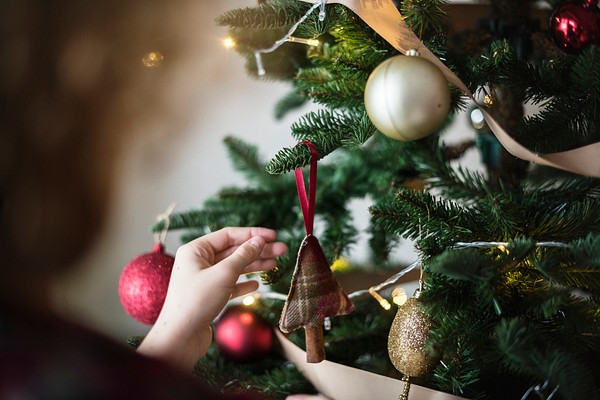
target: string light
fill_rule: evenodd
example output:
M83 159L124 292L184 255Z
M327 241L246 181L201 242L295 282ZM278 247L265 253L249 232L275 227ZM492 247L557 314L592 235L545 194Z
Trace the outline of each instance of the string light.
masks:
M479 108L476 108L471 111L470 115L471 123L474 129L479 130L480 130L485 127L486 123L485 119L483 115L483 114Z
M368 293L386 310L391 310L391 303L383 296L379 293L392 293L389 296L394 304L401 305L407 300L407 295L405 289L401 287L400 281L402 277L416 268L421 268L420 260L417 260L383 282L366 290L360 290L353 292L348 295L351 300L362 296ZM476 242L457 242L451 248L455 249L468 248L488 248L497 247L503 251L507 251L508 242L490 242L478 241ZM287 301L287 295L276 292L261 292L247 296L243 299L244 305L247 300L250 305L261 297L283 301ZM540 247L566 248L571 247L565 243L548 241L549 242L537 242L535 246ZM419 285L422 290L422 276L419 280Z
M399 289L399 280L405 275L409 272L418 267L420 267L420 261L416 261L403 269L399 272L378 285L369 288L368 293L372 295L379 303L385 310L391 309L391 304L378 293L392 288L392 300L395 304L394 297L394 290ZM350 295L351 299L353 294L361 292L355 292ZM399 295L398 290L395 294ZM397 301L401 301L399 297Z
M540 399L551 400L559 389L560 385L557 385L547 397L544 392L548 388L549 382L547 379L543 384L540 384L532 386L526 391L521 400L525 400L529 398L529 395L533 393L537 395Z
M398 287L392 291L392 299L393 303L399 306L403 305L408 299L407 294L404 288Z
M228 37L224 39L223 39L222 43L225 48L228 49L234 48L236 44L233 38L232 37Z
M242 301L242 304L246 306L250 306L256 303L256 297L253 295L248 295L244 297Z
M498 244L498 249L502 252L506 252L508 254L510 253L507 249L505 245L504 244L500 244L499 246Z
M461 248L487 248L496 247L503 251L504 251L509 244L508 242L493 242L478 241L474 242L457 242L451 247L456 249ZM546 247L563 248L567 248L571 245L560 242L548 241L546 242L537 242L535 247Z
M392 289L392 299L393 297L393 291L399 288L399 282L402 277L416 268L420 266L420 261L416 261L411 264L383 282L366 290L360 290L353 292L348 295L351 300L369 294L372 296L387 310L391 309L391 303L378 293L382 292L388 292ZM255 301L261 298L283 301L287 301L287 295L276 292L257 292L250 295L246 296L242 301L251 296ZM401 293L397 291L396 294L398 295Z
M371 288L370 290L369 288L369 293L374 297L385 310L389 310L391 308L391 304L384 298L380 296L377 292Z
M315 47L319 45L320 43L318 39L310 39L300 38L292 36L291 36L286 40L289 42L299 43Z
M319 20L323 21L325 17L325 6L326 0L322 0L314 4L308 10L290 29L285 36L275 42L271 47L255 50L254 54L257 66L257 73L260 77L264 76L266 72L262 60L262 54L273 52L286 42L295 41L300 43L299 38L293 38L296 40L290 40L293 34L301 23L303 23L306 19L315 9L320 8L321 10L319 14ZM309 40L317 40L315 39L306 39ZM318 41L316 41L316 45L318 45Z
M336 259L335 259L330 268L332 271L343 272L347 271L349 270L351 266L347 259L341 257Z
M491 96L488 94L487 93L484 97L484 105L488 107L491 107L494 103L492 96Z
M320 10L318 18L320 22L323 22L325 19L326 15L325 8L326 0L321 0L320 3Z

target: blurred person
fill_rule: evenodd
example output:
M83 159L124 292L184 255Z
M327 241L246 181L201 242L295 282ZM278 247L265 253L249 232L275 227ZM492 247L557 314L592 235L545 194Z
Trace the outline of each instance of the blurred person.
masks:
M110 208L114 178L133 136L150 134L154 125L167 132L177 131L187 115L185 86L192 91L201 88L178 84L189 79L181 76L188 65L185 48L189 41L193 1L178 0L54 0L0 0L0 93L1 99L0 144L0 399L167 399L227 398L191 379L192 366L204 355L211 341L210 324L230 298L255 290L259 283L252 281L237 282L239 275L275 267L275 257L287 252L285 244L275 241L276 232L263 228L225 228L186 244L178 249L166 301L156 324L150 330L137 352L60 316L52 302L52 285L74 268L98 238ZM256 398L250 392L234 398Z

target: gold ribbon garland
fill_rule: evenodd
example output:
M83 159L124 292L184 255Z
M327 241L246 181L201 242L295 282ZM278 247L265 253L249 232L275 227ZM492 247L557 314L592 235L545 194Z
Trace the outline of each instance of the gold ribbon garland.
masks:
M533 152L523 146L513 139L474 97L464 83L440 60L427 48L408 26L391 0L328 0L328 2L342 4L353 11L381 36L403 54L412 49L417 49L421 55L439 68L448 81L464 92L479 107L491 130L507 151L516 157L527 161L560 169L583 175L600 178L600 142L591 144L567 151L541 155ZM321 2L323 0L300 0L309 3Z

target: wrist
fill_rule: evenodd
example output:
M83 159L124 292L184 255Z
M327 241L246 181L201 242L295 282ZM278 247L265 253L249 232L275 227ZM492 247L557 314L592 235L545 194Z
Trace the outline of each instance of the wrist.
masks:
M164 361L178 369L188 372L192 371L198 360L205 355L212 340L212 331L210 325L205 326L191 330L184 327L178 327L165 321L161 321L160 316L155 325L150 330L136 351L146 356Z

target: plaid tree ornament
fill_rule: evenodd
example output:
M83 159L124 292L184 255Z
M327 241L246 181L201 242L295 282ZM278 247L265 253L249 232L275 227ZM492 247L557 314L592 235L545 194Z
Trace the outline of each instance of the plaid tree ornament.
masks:
M283 309L279 324L281 331L288 333L304 326L305 331L307 362L312 363L317 363L325 360L325 352L322 325L325 318L333 316L351 313L354 309L354 305L336 280L332 272L317 238L312 234L313 228L316 185L316 167L318 155L314 146L311 142L301 142L309 147L311 151L311 159L309 189L309 196L307 197L301 168L295 171L299 197L304 217L305 226L307 234L300 247L287 300Z

